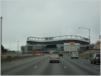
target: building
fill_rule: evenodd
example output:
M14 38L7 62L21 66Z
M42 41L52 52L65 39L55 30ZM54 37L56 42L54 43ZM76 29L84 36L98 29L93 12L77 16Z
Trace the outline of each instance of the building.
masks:
M94 46L94 49L99 50L100 50L100 46L101 42L99 41L97 41Z
M80 44L80 48L87 48L85 47L89 46L89 39L87 38L76 35L66 35L64 36L49 37L28 37L26 43L26 45L25 46L21 46L23 47L21 48L24 54L25 53L33 53L33 51L37 51L48 52L53 51L57 52L64 51L64 43L68 43L73 42Z

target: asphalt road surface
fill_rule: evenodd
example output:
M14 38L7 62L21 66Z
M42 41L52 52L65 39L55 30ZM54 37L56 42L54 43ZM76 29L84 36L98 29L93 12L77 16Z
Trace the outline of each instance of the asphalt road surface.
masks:
M44 55L46 56L34 57L23 59L17 60L10 62L2 63L1 66L1 74L4 75L100 75L100 65L89 64L91 63L87 60L81 59L70 59L69 57L65 56L63 56L65 57L60 59L61 62L59 63L49 63L49 59L48 55Z

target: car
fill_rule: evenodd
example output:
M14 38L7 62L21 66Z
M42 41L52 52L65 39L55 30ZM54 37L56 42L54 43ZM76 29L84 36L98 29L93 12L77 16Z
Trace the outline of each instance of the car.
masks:
M63 57L63 54L60 53L59 55L58 53L59 57Z
M91 55L90 60L91 64L100 64L100 53L95 53Z
M49 63L60 63L60 59L58 54L51 54L49 57Z

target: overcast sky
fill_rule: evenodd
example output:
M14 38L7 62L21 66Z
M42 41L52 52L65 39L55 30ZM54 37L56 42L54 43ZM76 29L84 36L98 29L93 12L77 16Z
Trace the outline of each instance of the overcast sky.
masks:
M91 29L91 39L92 43L96 42L97 39L98 41L100 31L99 26L100 28L100 19L99 0L2 0L1 3L1 11L0 15L4 16L3 17L3 43L4 47L14 50L18 49L17 48L17 41L19 41L19 45L25 45L26 43L26 38L29 36L35 36L42 37L53 36L70 35L80 35L86 37L88 37L88 30L82 29L78 29L79 26L89 28Z

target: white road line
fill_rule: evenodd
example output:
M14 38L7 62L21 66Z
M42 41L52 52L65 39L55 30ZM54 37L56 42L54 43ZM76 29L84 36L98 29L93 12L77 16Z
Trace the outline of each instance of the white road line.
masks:
M34 65L34 69L37 69L38 68L37 64L35 67Z
M68 67L64 66L64 70L65 69Z

